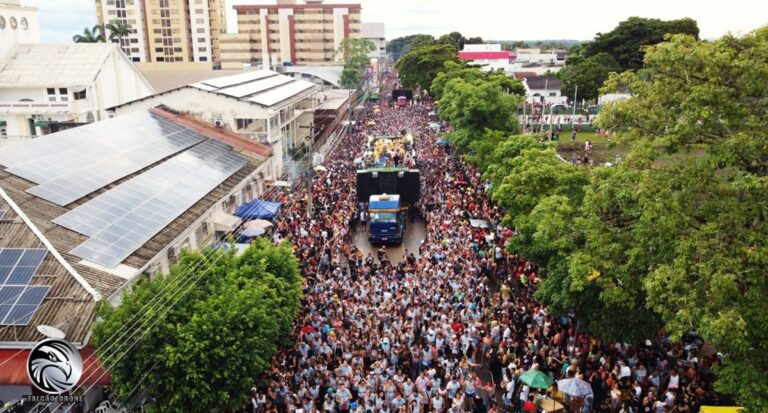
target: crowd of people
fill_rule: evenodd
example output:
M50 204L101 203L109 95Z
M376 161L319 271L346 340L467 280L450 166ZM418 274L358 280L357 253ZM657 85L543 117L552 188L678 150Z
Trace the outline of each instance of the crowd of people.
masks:
M531 297L538 281L536 265L504 251L505 241L516 233L502 224L503 211L492 203L482 174L447 147L436 145L439 138L428 126L433 106L427 97L420 104L399 108L384 101L367 103L354 131L342 137L325 157L325 169L312 177L310 192L302 182L280 196L283 207L275 222L274 240L289 239L299 259L306 284L302 313L296 323L295 346L277 353L272 368L252 391L246 412L468 412L533 411L544 396L558 401L568 411L653 412L696 412L700 403L714 399L710 366L719 361L714 357L699 358L668 343L663 336L635 346L602 342L581 331L572 317L551 314ZM426 224L426 237L417 251L406 251L402 262L390 262L385 254L366 254L352 245L350 229L359 213L355 195L355 159L361 157L368 136L401 135L403 130L413 135L416 155L412 161L421 174L422 198L417 207ZM583 397L570 397L555 386L540 390L521 382L520 375L529 370L539 370L554 379L577 378L588 381L593 394ZM384 98L398 77L393 73L384 76Z

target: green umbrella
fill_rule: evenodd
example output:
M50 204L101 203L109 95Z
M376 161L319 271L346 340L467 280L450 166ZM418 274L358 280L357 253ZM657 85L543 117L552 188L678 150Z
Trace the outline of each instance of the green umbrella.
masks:
M545 389L551 386L553 382L552 378L540 371L534 370L529 370L520 375L520 380L524 383L533 388Z

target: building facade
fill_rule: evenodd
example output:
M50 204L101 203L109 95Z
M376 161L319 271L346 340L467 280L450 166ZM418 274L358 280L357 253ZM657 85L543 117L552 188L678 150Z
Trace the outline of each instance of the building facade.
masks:
M368 57L379 59L386 57L386 47L385 24L378 22L367 22L362 24L362 38L368 40L373 43L376 49L369 54Z
M226 31L224 0L96 0L96 11L99 24L107 24L112 21L119 20L131 26L131 33L120 41L121 48L133 62L208 62L217 67L220 63L220 35Z
M222 68L241 68L245 65L260 65L264 67L284 64L305 65L335 64L344 58L336 53L345 38L361 39L361 4L326 4L321 0L308 0L300 4L295 0L283 0L271 5L236 5L238 35L227 35L222 50Z
M16 45L23 43L39 43L39 29L37 13L37 8L22 6L18 0L0 0L0 62L5 61L13 51Z
M50 133L107 118L106 108L150 95L154 90L146 79L116 45L105 43L80 43L67 45L49 44L23 44L16 46L10 57L0 64L0 144Z
M511 63L514 59L514 55L507 51L503 51L500 44L465 44L463 50L458 53L459 58L470 62L476 65L481 65L483 70L499 70L508 71Z

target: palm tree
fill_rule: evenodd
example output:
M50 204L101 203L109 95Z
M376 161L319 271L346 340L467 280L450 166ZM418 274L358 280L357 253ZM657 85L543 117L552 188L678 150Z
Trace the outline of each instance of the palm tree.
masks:
M83 34L80 34L73 36L73 41L76 43L90 43L105 42L106 40L103 27L99 25L95 25L91 30L87 27L84 29Z
M120 44L122 38L128 35L132 32L132 27L123 20L113 20L105 26L110 31L109 40Z

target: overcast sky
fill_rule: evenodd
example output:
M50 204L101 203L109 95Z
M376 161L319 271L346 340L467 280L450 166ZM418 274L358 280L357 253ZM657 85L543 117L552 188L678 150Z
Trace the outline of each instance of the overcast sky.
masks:
M363 21L384 22L388 39L410 34L421 33L439 35L457 30L467 37L478 36L488 39L521 40L548 39L567 39L590 40L598 32L608 32L627 17L636 16L669 19L692 17L697 21L703 38L716 38L729 31L743 34L768 23L768 16L756 0L733 0L725 2L711 2L699 0L549 0L543 3L501 0L362 0ZM73 35L95 23L95 0L21 0L22 4L40 7L41 38L45 42L70 42ZM230 7L235 4L273 4L276 0L227 0L228 26L234 31L234 12ZM348 2L340 0L326 0L327 3Z

